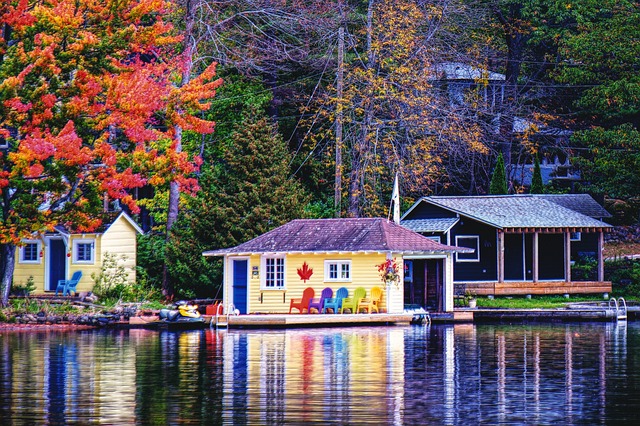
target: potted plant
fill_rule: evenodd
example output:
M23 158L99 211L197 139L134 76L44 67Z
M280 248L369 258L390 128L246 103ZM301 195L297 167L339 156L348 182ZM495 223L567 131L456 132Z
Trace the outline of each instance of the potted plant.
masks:
M476 308L477 304L476 294L469 291L467 291L465 295L465 299L467 299L467 304L469 308Z

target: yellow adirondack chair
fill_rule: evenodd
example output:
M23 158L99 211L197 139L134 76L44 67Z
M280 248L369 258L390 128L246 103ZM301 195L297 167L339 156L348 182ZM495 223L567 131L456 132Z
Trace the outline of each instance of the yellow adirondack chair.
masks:
M371 290L371 298L363 298L360 302L358 308L358 313L362 310L366 310L370 314L374 309L376 313L379 313L379 306L381 301L382 295L382 290L379 286L374 286Z

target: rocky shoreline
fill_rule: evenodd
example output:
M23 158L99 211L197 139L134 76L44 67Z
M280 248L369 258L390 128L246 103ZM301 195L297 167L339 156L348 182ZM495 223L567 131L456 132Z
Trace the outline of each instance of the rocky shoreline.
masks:
M136 309L124 309L120 308L112 312L80 313L76 313L54 314L41 311L35 314L31 313L21 313L13 314L0 322L0 329L4 330L9 329L31 329L36 327L69 328L77 329L80 328L100 328L129 322L129 318L136 315Z

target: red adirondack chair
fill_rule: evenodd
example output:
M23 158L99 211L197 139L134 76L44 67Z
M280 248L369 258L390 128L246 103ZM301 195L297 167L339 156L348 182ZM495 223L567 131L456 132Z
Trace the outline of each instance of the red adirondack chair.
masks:
M293 308L298 309L300 313L304 313L304 310L307 310L307 313L309 313L309 301L313 298L314 294L313 288L309 287L303 291L302 298L292 298L290 302L290 308L289 312L290 314Z

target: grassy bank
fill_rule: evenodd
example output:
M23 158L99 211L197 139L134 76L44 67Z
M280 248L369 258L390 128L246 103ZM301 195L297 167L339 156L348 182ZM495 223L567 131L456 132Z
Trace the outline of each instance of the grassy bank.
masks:
M484 308L517 309L545 309L564 308L568 303L587 302L603 302L606 300L601 296L583 296L566 298L562 296L534 296L530 299L523 297L499 297L492 299L481 297L477 298L477 308Z

